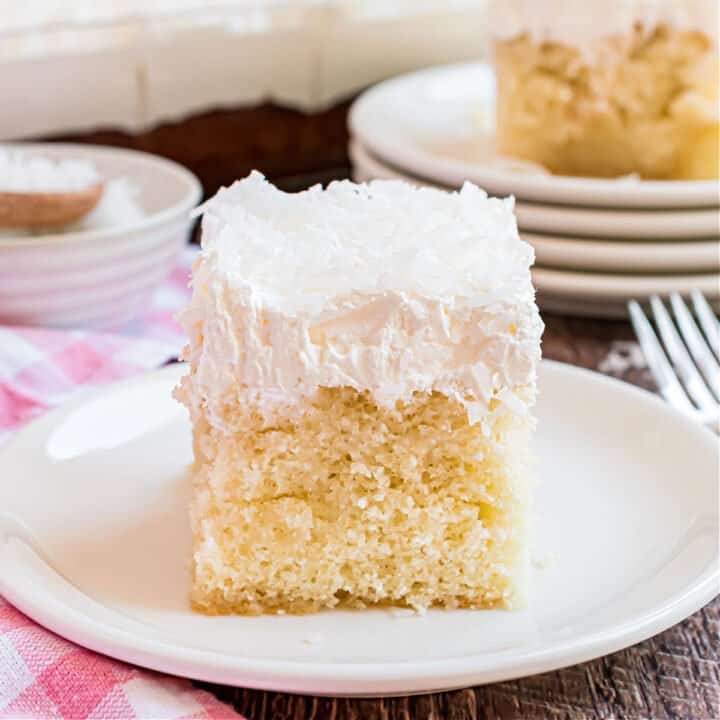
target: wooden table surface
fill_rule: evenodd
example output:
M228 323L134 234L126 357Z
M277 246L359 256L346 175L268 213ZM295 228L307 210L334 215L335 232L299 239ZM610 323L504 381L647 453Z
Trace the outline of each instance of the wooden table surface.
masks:
M310 697L199 683L242 713L249 720L471 720L478 719L505 720L578 720L599 718L720 720L720 599L715 600L692 617L650 640L592 662L533 677L450 692L403 698L377 699L337 699ZM270 105L250 108L207 112L134 135L111 131L49 139L100 143L141 149L170 157L190 167L202 179L207 195L257 166L285 190L298 190L311 184L348 176L346 113L347 103L313 116ZM634 339L629 324L622 322L584 320L547 315L543 347L545 357L599 370L614 343ZM632 367L617 376L652 390L653 383L645 369Z

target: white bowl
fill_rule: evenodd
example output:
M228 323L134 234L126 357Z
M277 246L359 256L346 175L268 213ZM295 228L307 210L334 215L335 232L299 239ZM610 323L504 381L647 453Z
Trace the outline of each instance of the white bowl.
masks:
M167 276L178 253L187 242L192 224L189 214L201 198L202 190L199 181L190 171L169 160L138 151L80 144L55 144L23 143L16 145L30 152L53 158L80 158L94 163L104 179L127 178L139 191L138 202L146 214L143 218L107 228L33 237L0 238L0 323L62 327L110 328L120 326L139 313L155 289Z

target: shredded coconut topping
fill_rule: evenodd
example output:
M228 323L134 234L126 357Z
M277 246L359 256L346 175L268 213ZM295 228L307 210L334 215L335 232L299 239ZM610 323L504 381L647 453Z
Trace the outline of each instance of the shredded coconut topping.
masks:
M205 237L212 236L212 249L217 253L219 265L231 286L251 286L269 304L287 311L303 308L319 310L329 298L354 292L409 292L431 297L474 297L473 305L510 297L532 298L528 268L534 259L532 247L519 239L513 211L514 199L489 198L485 192L468 183L456 194L430 188L417 188L399 181L377 181L366 184L334 181L325 191L318 185L302 193L289 194L276 189L257 171L246 179L222 190L197 211L204 213Z
M82 190L100 182L99 172L92 163L80 160L52 160L48 158L34 156L23 150L7 150L0 148L0 192L30 193L37 192L69 192Z
M195 368L192 385L186 383L186 402L202 404L215 423L222 424L225 395L240 392L246 401L262 408L289 407L323 387L348 387L371 392L378 404L388 406L417 392L441 392L466 406L470 423L480 422L492 406L502 405L517 413L525 411L528 398L521 389L533 389L542 327L535 302L529 267L533 259L532 248L519 238L510 200L489 199L485 193L468 183L457 193L415 188L399 181L374 182L364 185L342 182L292 195L277 190L256 172L204 204L202 252L193 272L193 299L182 319L191 341L186 355Z

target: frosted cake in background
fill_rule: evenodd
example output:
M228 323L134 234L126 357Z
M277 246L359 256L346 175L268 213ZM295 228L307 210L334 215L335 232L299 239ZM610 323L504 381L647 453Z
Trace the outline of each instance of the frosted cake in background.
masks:
M531 281L532 248L519 239L511 200L491 199L471 184L455 194L383 180L364 185L341 182L295 194L282 193L255 173L204 204L201 254L193 270L193 298L182 319L190 341L185 353L190 369L175 394L190 409L195 458L191 516L193 535L193 606L206 613L308 612L338 605L400 604L423 610L431 606L512 608L524 604L530 471L529 445L542 329Z
M702 179L718 177L720 142L718 92L718 6L716 0L611 0L607 2L571 3L555 0L539 3L532 0L495 1L493 9L494 53L498 87L496 132L501 153L535 162L558 174L610 177L636 173L650 179Z

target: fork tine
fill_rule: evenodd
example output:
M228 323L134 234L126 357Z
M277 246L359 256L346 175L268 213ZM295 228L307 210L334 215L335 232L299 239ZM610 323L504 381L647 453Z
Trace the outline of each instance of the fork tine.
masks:
M693 414L697 412L677 378L663 350L651 325L640 306L635 300L631 300L628 304L631 321L639 342L660 392L672 406L688 414Z
M696 314L710 346L716 355L720 358L720 323L715 316L713 311L705 298L699 290L695 289L691 291L691 296Z
M681 334L697 366L718 400L720 400L720 366L708 345L681 296L677 293L671 293L670 300L674 314Z
M674 367L688 394L700 409L707 412L717 411L717 402L711 394L693 362L676 330L671 318L659 297L655 295L650 298L651 307L653 311L660 336Z

